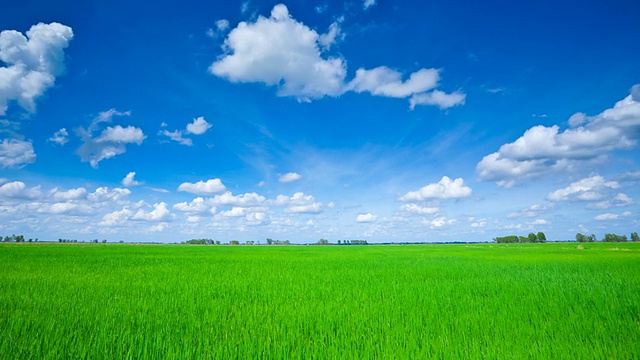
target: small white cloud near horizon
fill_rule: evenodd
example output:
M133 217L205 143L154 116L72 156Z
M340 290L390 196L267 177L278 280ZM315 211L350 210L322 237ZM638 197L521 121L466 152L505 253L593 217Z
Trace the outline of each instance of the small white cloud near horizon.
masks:
M279 182L284 183L288 183L296 181L301 179L303 177L297 173L293 172L289 172L280 176L278 179Z
M434 199L443 199L462 198L470 196L472 192L472 189L464 184L464 180L461 178L457 178L453 180L446 176L443 176L441 180L437 183L429 184L416 191L409 192L397 199L404 202L423 201Z
M626 211L621 214L617 214L609 213L601 214L594 217L595 220L602 221L613 220L617 220L624 217L629 217L633 215L633 213L629 211Z
M374 222L377 218L377 216L370 213L365 213L361 214L358 214L355 220L356 222L361 223L369 223Z

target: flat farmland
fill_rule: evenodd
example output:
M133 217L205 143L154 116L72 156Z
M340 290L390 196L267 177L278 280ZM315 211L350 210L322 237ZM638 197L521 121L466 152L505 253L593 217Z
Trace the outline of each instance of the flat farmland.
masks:
M230 246L30 243L26 244L0 244L0 353L6 359L97 358L127 359L326 358L542 358L562 359L601 358L633 359L640 357L640 243L590 244L561 243L531 244L315 246Z

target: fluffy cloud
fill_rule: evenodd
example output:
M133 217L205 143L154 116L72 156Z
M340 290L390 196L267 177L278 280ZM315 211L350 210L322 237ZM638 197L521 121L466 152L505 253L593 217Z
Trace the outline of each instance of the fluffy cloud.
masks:
M537 217L540 212L544 212L551 209L556 205L553 203L546 204L535 204L528 207L517 212L513 213L507 215L507 218L530 218Z
M122 154L126 152L126 145L131 144L135 144L140 145L146 137L141 129L131 126L123 127L119 125L113 126L109 126L101 131L100 135L94 138L93 133L99 129L102 123L111 122L114 116L129 116L130 112L119 112L115 109L111 109L101 113L94 119L88 128L80 128L76 131L81 138L83 143L76 152L80 157L82 162L89 162L92 167L97 168L100 161Z
M618 193L613 199L601 201L596 203L588 204L585 208L592 209L607 209L613 207L622 207L630 205L635 202L627 195L623 193Z
M440 199L461 198L470 196L472 192L472 189L464 185L464 180L461 178L457 178L453 180L446 176L443 176L441 180L437 183L429 184L416 191L409 192L399 198L400 201L424 201L432 199Z
M205 120L204 117L199 117L194 119L195 120L191 123L187 124L186 129L187 133L198 135L204 134L206 131L212 127L212 125Z
M13 167L17 168L21 168L27 165L35 162L36 158L32 143L30 141L26 141L13 139L4 139L0 144L0 166L3 168Z
M598 215L593 219L600 221L612 220L616 220L625 217L629 217L633 215L631 212L627 211L625 213L619 214L606 213L604 214Z
M49 24L39 23L33 26L27 31L26 36L16 30L7 30L0 32L0 60L8 66L0 66L0 115L4 115L10 101L17 101L20 106L30 112L35 111L35 100L39 97L50 87L55 83L55 78L64 73L64 51L73 37L73 30L69 27L55 22Z
M125 200L131 194L130 190L123 188L116 188L110 189L107 187L99 187L92 193L87 196L88 200L94 203L98 203L107 201L112 202L120 202Z
M178 203L173 206L173 209L183 212L196 213L204 213L210 211L211 209L209 205L207 205L205 199L201 197L194 198L190 203L184 202Z
M88 193L86 189L82 187L78 188L70 189L66 191L60 191L56 188L52 189L49 194L54 200L61 201L65 201L78 200L87 199Z
M290 172L279 177L278 181L283 183L287 183L291 182L296 181L302 178L302 176L294 172Z
M155 221L165 221L169 219L171 215L170 211L169 211L165 202L161 202L153 205L153 210L146 212L140 208L131 218L132 220Z
M452 225L458 222L454 219L447 219L446 217L442 216L443 217L438 217L430 221L426 220L423 222L426 224L432 229L439 229L448 225Z
M290 17L287 7L279 3L273 9L269 18L261 16L254 22L242 22L230 32L223 45L227 53L209 67L209 71L213 74L233 82L260 82L270 86L278 86L278 95L283 96L293 96L303 100L340 95L343 91L343 85L346 74L346 66L342 58L322 58L319 45L320 34Z
M437 207L423 207L416 204L405 204L400 207L400 211L404 213L409 214L424 215L437 213L440 209Z
M209 200L208 203L215 206L223 206L244 207L248 207L257 206L263 204L266 200L264 197L254 192L237 195L234 195L230 192L226 192L222 194L217 195Z
M436 87L439 79L439 71L435 69L421 69L409 75L408 79L403 81L401 73L382 65L373 69L358 69L353 80L346 83L346 62L343 58L325 56L321 50L329 51L334 43L345 36L340 27L341 19L331 24L327 33L320 34L292 18L285 5L279 4L274 7L269 18L261 16L253 22L242 22L230 32L224 43L225 54L210 66L209 71L213 74L233 82L256 82L278 87L278 96L294 96L300 101L308 101L326 96L339 96L348 91L367 92L377 96L404 98L414 95L411 108L419 104L429 104L446 108L464 103L465 95L459 92L448 94L438 91L423 93ZM364 4L365 8L375 5L375 1L367 0Z
M443 110L448 108L465 104L466 98L466 94L462 93L458 91L448 94L439 90L435 90L428 93L418 94L414 94L410 99L410 107L413 111L416 105L433 105L438 107Z
M278 195L272 203L277 206L281 206L285 207L284 211L287 213L302 214L317 214L322 212L326 206L320 202L316 202L314 197L311 195L306 195L302 192L298 192L290 197L283 195ZM327 207L333 207L331 202Z
M166 136L173 141L177 142L182 145L191 146L193 145L193 140L190 138L185 138L184 133L195 135L201 135L205 133L205 132L213 126L210 123L206 121L204 117L199 117L194 119L192 123L187 124L185 130L176 130L171 132L165 129L158 132L158 135ZM166 123L162 122L162 127L166 127Z
M69 135L66 129L67 128L61 128L61 129L55 132L48 140L48 141L53 142L62 146L66 144L68 141L68 135Z
M3 184L0 188L0 197L8 198L21 199L31 199L40 197L41 193L39 187L29 188L26 185L26 184L20 181L15 181Z
M226 190L226 188L219 178L216 178L205 181L207 182L201 181L194 183L185 182L179 185L178 191L189 192L198 195L211 195L216 194L222 192Z
M370 223L375 221L377 217L377 216L370 213L365 213L367 214L358 214L355 220L356 222L361 223Z
M406 81L402 81L402 74L385 66L381 66L370 70L357 69L355 78L349 83L349 89L356 92L368 92L374 95L398 98L403 98L432 89L436 87L439 79L439 74L437 69L422 69L411 74Z
M619 188L619 184L614 181L606 181L602 176L594 175L593 176L577 181L562 189L557 190L548 194L547 199L554 201L573 201L577 200L586 201L590 201L597 200L603 197L602 191L608 189L606 188L613 189Z
M123 186L127 187L138 186L142 184L142 182L137 181L134 179L136 174L136 172L129 172L121 182Z
M372 6L376 5L376 0L364 0L363 5L363 7L365 10L371 7Z
M640 86L636 84L632 89L632 94L619 101L614 106L593 117L589 117L580 113L573 115L569 120L570 128L560 131L560 127L556 125L550 127L540 126L532 127L514 142L502 145L499 151L485 156L478 164L476 169L483 181L494 181L501 186L508 187L519 181L524 181L550 173L567 169L574 165L605 157L614 150L634 149L640 137L640 98L633 94Z

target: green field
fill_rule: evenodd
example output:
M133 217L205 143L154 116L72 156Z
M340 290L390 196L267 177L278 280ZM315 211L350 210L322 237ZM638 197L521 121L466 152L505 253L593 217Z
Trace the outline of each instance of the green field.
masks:
M365 246L219 246L98 244L30 244L0 244L0 354L7 359L108 359L349 358L455 358L640 359L640 243L560 244Z

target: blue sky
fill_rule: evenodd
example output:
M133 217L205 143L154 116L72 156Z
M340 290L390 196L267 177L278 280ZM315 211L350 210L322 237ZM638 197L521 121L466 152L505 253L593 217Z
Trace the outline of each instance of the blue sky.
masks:
M302 243L325 239L365 239L371 242L404 241L485 241L497 236L543 231L550 240L574 238L576 231L603 237L606 232L625 234L640 230L640 47L635 45L640 37L640 4L636 1L497 2L407 1L367 1L225 2L23 2L2 6L0 23L0 235L21 234L46 240L62 238L173 242L196 238L264 241L266 237Z

